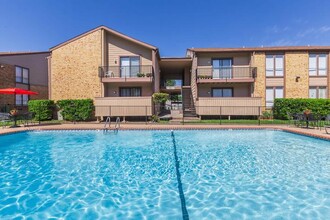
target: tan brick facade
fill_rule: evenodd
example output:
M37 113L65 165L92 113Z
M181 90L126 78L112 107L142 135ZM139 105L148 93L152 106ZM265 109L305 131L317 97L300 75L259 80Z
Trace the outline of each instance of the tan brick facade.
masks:
M67 44L53 50L51 60L51 72L50 83L51 87L50 96L51 100L70 99L92 98L101 97L101 83L98 74L98 69L101 64L101 30L93 32Z
M0 66L0 89L6 88L15 87L15 67L11 65L3 64L1 64L2 68ZM13 105L15 101L14 95L0 94L0 106L8 104Z
M265 74L265 62L266 56L265 58L265 53L261 52L257 52L259 53L255 53L253 57L253 63L252 63L254 67L257 67L257 76L254 85L254 90L253 95L254 93L254 97L261 97L263 105L265 105L265 81L266 83Z
M308 65L309 59L309 52L285 52L285 85L284 90L285 98L309 98L309 69L308 71L309 63ZM297 80L296 79L297 77L301 77Z

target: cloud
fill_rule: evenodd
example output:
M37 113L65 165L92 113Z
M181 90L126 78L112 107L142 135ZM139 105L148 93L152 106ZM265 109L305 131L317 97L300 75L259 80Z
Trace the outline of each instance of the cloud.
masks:
M283 38L278 40L277 40L269 44L271 46L294 46L299 45L300 41L299 40L295 40Z
M324 25L324 26L316 28L309 28L303 31L299 32L298 31L297 37L303 38L304 37L309 36L307 35L323 34L329 32L330 32L330 26Z
M283 27L276 26L278 25L274 25L272 26L267 28L266 31L269 33L274 34L278 34L286 32L291 29L287 26Z

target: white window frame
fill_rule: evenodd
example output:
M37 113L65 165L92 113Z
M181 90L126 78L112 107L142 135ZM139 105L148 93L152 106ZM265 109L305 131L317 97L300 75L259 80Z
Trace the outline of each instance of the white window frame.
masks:
M266 77L284 77L284 71L285 55L281 54L274 54L270 55L266 55L266 60L265 64L266 68ZM279 63L279 59L282 59L282 63ZM266 62L270 60L272 62L268 63L270 62ZM270 65L272 66L267 66Z
M320 98L325 99L328 97L328 93L327 88L326 86L310 86L309 89L309 98L322 99ZM325 97L320 97L320 89L324 89L325 91ZM316 96L315 97L311 97L311 90L314 89L315 89L316 93Z
M266 87L266 108L272 108L274 104L274 101L276 98L284 98L284 87L282 86L274 86L269 87ZM267 90L271 90L272 92L272 97L267 97ZM282 94L282 95L283 96L279 97L278 90L281 90Z
M323 53L321 54L309 54L309 76L327 76L328 74L328 54ZM325 68L320 68L320 57L325 58ZM311 58L312 58L315 57L316 61L315 59L316 66L312 68L311 67ZM315 74L311 74L313 70L313 73L315 70ZM323 73L324 71L324 74L322 74ZM321 74L320 73L321 71Z

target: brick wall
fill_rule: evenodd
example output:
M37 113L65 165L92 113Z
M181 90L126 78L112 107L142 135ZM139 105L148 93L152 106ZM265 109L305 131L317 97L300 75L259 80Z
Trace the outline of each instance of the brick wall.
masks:
M37 95L32 95L30 96L30 100L47 99L48 99L48 88L47 86L35 85L30 85L30 90L36 92L40 93Z
M265 105L265 95L266 97L265 90L265 62L266 56L265 58L265 53L261 52L258 52L254 54L253 65L255 67L257 67L257 76L255 80L254 87L254 97L261 97L262 99L262 105Z
M308 65L309 60L309 56L308 52L286 52L285 57L285 98L308 98L309 96L309 69L308 71L309 63ZM300 78L297 83L296 81L296 76L300 76Z
M52 51L51 66L51 73L50 82L51 88L50 99L54 100L67 99L93 98L101 96L101 83L98 74L98 68L101 64L101 30L91 33Z
M0 65L4 67L2 69L0 66L0 89L6 88L15 87L15 67L11 65L3 64ZM8 104L13 105L15 100L14 95L6 94L0 94L0 106L6 104Z

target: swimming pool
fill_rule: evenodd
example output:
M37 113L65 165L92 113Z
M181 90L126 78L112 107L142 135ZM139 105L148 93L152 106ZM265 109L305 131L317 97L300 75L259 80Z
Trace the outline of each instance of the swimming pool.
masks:
M112 132L104 133L100 131L56 131L26 132L0 136L0 219L28 217L35 219L57 218L76 219L122 219L238 219L327 219L330 215L330 146L328 141L298 135L280 131L266 130L180 130L172 132L166 131L120 131L116 134Z

